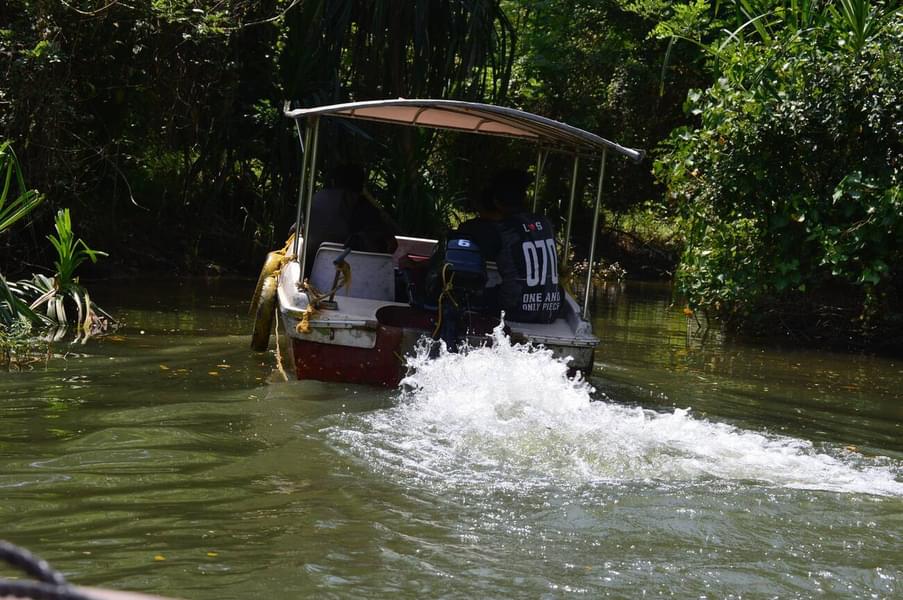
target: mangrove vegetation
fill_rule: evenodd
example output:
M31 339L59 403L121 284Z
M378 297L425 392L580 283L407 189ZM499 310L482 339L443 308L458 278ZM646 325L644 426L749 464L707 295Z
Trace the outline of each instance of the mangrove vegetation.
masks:
M46 236L56 253L52 275L34 274L31 278L10 282L0 273L0 366L22 365L34 359L36 354L49 355L51 341L61 340L72 328L77 340L86 340L92 335L105 331L115 323L114 319L92 302L87 290L81 285L75 271L78 266L87 260L94 262L106 253L92 249L73 233L69 209L60 209L55 218L55 233ZM0 173L3 177L3 186L0 190L0 235L38 206L44 197L35 190L27 188L15 154L8 141L0 145Z
M17 166L7 184L21 190L0 219L0 264L7 277L27 278L68 251L69 261L58 260L55 293L40 303L43 315L64 296L88 306L89 301L64 272L78 262L90 276L180 273L253 274L268 250L282 245L294 213L300 160L296 133L281 113L284 99L303 106L352 100L403 97L455 98L511 106L555 118L648 152L645 163L614 162L606 177L601 235L606 263L625 267L629 276L675 278L676 302L740 329L788 335L794 340L903 351L903 14L894 0L413 0L399 3L386 0L153 0L149 2L10 0L0 5L0 141L14 147L31 191L26 191ZM322 165L348 159L368 164L373 193L410 235L436 235L461 218L486 175L494 167L531 164L536 156L503 144L410 129L388 137L379 129L330 124L323 130ZM551 219L560 219L560 199L566 197L569 164L551 157L542 202ZM583 168L577 180L582 214L591 214L595 169ZM575 263L587 252L592 218L576 219ZM74 218L85 237L111 254L102 262L84 242L63 233ZM50 268L31 281L40 300L54 275ZM7 294L6 310L23 307Z

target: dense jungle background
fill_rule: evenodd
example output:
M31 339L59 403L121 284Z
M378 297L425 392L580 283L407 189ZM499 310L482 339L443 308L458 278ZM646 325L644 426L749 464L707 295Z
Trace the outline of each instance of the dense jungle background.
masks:
M566 122L649 153L643 164L613 159L606 175L602 232L605 260L625 267L630 277L672 277L689 310L704 311L732 327L791 336L793 340L896 352L903 350L903 20L898 2L854 0L757 0L670 2L662 0L162 0L6 0L0 7L0 126L5 182L0 200L0 271L9 279L37 272L52 275L56 245L45 234L67 227L108 257L80 242L85 278L158 274L254 275L265 253L283 242L295 210L300 160L296 133L281 111L284 99L305 106L353 100L402 97L454 98L512 106ZM534 150L470 137L331 124L321 134L321 167L346 159L368 164L374 194L410 235L436 235L466 213L467 201L494 167L533 164ZM556 220L569 183L569 161L552 158L543 197L544 209ZM598 166L583 165L578 183L581 213L589 217ZM592 219L578 217L575 232L577 258L587 250Z

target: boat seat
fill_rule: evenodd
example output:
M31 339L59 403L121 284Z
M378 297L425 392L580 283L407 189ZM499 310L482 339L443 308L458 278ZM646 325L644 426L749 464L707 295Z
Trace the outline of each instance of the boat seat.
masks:
M395 301L395 280L393 258L391 254L376 253L359 251L351 251L344 260L351 266L351 288L342 288L337 292L336 297L345 297L349 296L374 300ZM343 244L324 242L318 249L309 279L316 289L324 292L332 288L336 270L333 262L344 250Z

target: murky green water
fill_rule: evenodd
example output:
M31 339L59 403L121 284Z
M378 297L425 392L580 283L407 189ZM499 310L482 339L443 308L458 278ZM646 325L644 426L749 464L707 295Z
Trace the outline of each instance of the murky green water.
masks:
M422 371L411 394L312 382L270 383L274 358L249 353L245 310L250 281L129 283L96 288L93 295L128 324L115 335L80 346L56 346L69 354L31 372L0 374L0 533L48 559L74 582L196 599L268 597L656 597L901 597L903 590L903 364L893 360L725 343L716 333L688 336L685 316L668 308L668 290L648 285L599 292L597 332L603 337L591 390L562 379L563 368L543 355L502 348L463 358L445 357Z

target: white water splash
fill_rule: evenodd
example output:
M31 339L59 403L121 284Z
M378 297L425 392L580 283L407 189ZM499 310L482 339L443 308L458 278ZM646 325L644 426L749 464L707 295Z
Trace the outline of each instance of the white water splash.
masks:
M591 402L592 387L580 378L568 379L566 362L554 359L548 350L513 344L497 329L492 347L475 348L461 354L443 353L436 359L429 359L425 348L410 362L415 371L404 381L405 390L397 407L350 417L340 426L329 428L328 435L382 473L430 485L522 489L538 486L638 482L673 484L700 482L749 482L791 488L903 496L903 484L894 474L901 468L889 459L870 459L838 449L832 455L817 451L810 442L788 437L758 433L692 417L686 409L664 414L600 401Z

